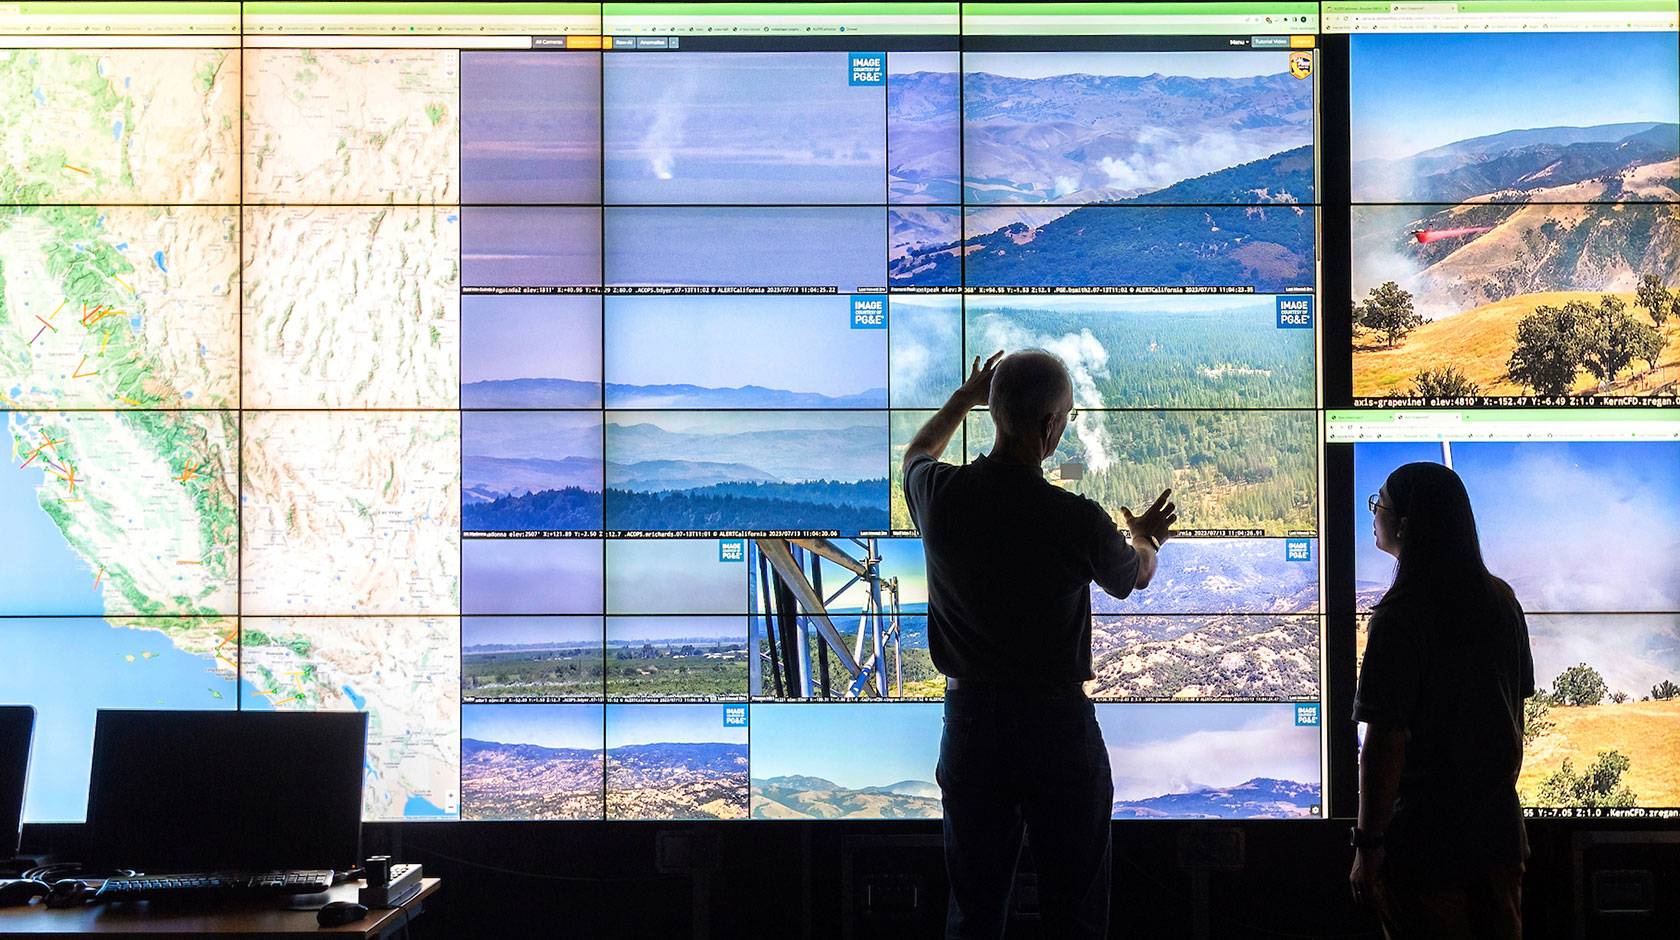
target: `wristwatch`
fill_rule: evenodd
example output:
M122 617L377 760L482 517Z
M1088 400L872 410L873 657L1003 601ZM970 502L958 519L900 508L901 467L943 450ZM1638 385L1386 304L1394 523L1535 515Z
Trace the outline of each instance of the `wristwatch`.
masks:
M1382 848L1385 840L1385 833L1369 833L1356 826L1350 829L1350 845L1357 849L1365 849L1369 850Z

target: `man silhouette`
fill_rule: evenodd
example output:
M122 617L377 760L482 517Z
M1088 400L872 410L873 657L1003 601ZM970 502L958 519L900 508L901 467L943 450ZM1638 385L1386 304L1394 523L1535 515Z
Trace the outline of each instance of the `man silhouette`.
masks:
M1062 362L1040 349L974 360L969 378L913 438L903 459L904 490L910 512L922 535L928 573L930 650L936 667L948 677L938 779L942 791L946 864L951 886L947 938L1002 937L1023 830L1031 834L1045 935L1060 938L1105 937L1108 923L1113 789L1107 751L1082 684L1091 677L1091 583L1118 598L1148 586L1176 515L1167 490L1139 517L1122 507L1130 544L1099 504L1046 482L1041 469L1074 417L1072 383ZM960 468L938 460L971 409L988 404L997 435L989 453Z

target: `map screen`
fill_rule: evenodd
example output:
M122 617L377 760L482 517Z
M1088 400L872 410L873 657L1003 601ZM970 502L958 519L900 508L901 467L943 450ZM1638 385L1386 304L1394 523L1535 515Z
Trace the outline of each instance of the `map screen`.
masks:
M26 815L32 823L83 819L94 711L102 707L367 711L366 819L935 818L943 681L928 656L926 570L897 476L902 449L978 355L1039 345L1069 363L1080 412L1046 477L1113 512L1174 486L1184 535L1151 589L1123 602L1093 593L1096 705L1112 756L1116 818L1309 818L1323 815L1318 160L1318 4L854 4L150 3L113 15L109 3L0 6L0 486L8 559L0 571L0 701L31 702L41 715ZM978 411L945 457L960 463L989 448L992 422Z

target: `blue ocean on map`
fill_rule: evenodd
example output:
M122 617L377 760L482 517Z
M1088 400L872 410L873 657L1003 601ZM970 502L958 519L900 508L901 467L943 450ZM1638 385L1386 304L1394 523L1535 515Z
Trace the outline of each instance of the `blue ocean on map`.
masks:
M0 677L0 701L30 701L38 710L25 819L34 822L74 822L84 818L95 714L99 707L216 709L236 706L234 680L214 672L209 660L180 651L157 631L115 628L96 616L67 617L63 614L98 614L102 608L100 593L93 585L93 573L71 550L36 500L37 471L0 466L0 518L8 519L8 536L16 551L13 562L0 571L0 596L5 598L4 614L26 616L0 621L0 657L8 665ZM245 686L248 707L269 707L254 687Z

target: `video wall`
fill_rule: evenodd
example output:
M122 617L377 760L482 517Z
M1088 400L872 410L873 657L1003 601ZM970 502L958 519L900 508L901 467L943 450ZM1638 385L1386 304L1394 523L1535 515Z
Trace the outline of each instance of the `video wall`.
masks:
M1113 511L1173 486L1182 523L1152 587L1120 602L1093 588L1094 697L1114 768L1115 818L1322 817L1333 748L1325 729L1328 632L1356 630L1355 599L1324 596L1328 565L1356 564L1362 610L1387 581L1362 532L1321 534L1326 506L1409 459L1457 460L1483 513L1491 565L1519 586L1546 685L1523 785L1532 805L1623 812L1680 805L1680 783L1658 758L1674 676L1656 676L1680 637L1679 527L1660 513L1680 503L1674 331L1680 328L1680 126L1674 3L1613 2L1589 22L1533 4L1534 36L1489 13L1474 36L1450 33L1476 4L1437 20L1338 3L249 3L30 3L0 19L0 397L9 445L0 508L14 551L0 571L0 698L39 708L28 820L81 820L97 707L365 709L371 718L365 818L499 820L937 818L942 681L927 654L926 571L897 477L902 449L980 354L1038 345L1069 364L1078 413L1045 476ZM1625 486L1629 567L1559 581L1556 535L1598 485ZM772 563L784 551L809 573L847 644L829 644L808 612L790 620ZM1630 797L1604 803L1570 789L1604 749L1624 758ZM1326 228L1319 170L1331 158L1352 166L1350 231ZM1323 140L1322 86L1347 84L1352 140ZM1458 74L1450 94L1407 94L1405 71L1421 58ZM893 651L860 680L870 625L884 622L881 585L890 585ZM1352 295L1323 298L1321 260L1352 248ZM986 452L993 428L980 410L945 457L958 462ZM1515 500L1517 472L1558 505L1559 523ZM819 540L874 567L874 586L810 548ZM1327 480L1325 448L1353 448L1355 480ZM1574 696L1577 657L1607 683L1600 702ZM1326 343L1322 317L1352 318L1352 348ZM1346 47L1347 74L1325 75L1325 43ZM1512 431L1465 439L1450 415ZM1606 61L1593 74L1544 67L1558 61Z

